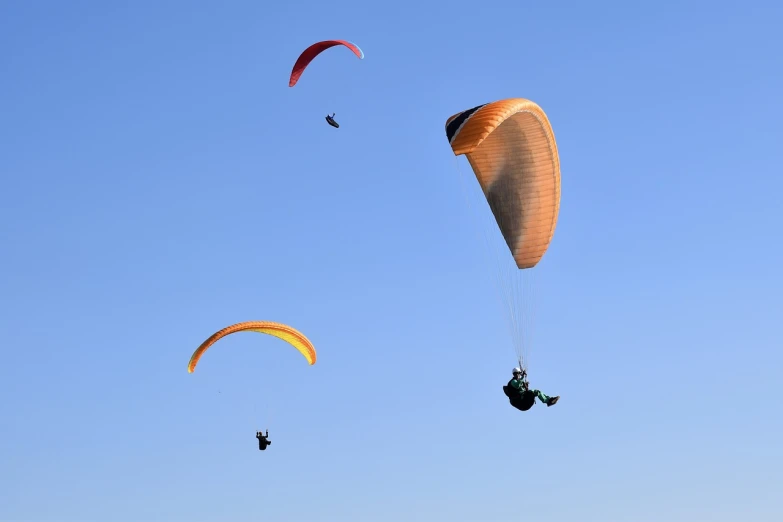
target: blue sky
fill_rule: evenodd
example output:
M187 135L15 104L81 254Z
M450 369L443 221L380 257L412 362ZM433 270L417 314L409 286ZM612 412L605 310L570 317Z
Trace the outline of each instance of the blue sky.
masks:
M783 7L774 2L448 2L159 2L6 2L0 8L0 239L0 434L0 522L427 521L770 521L783 519L783 407L777 383L783 366L781 351L783 106L780 102ZM555 131L562 165L562 209L552 245L538 268L533 384L562 398L556 407L517 413L500 393L514 363L510 339L444 132L447 117L478 104L510 97L531 98L547 112ZM277 339L246 333L222 340L191 375L185 371L190 353L213 331L244 319L288 322L310 337L320 356L314 367ZM316 59L293 90L286 85L294 60L308 44L333 37L358 43L367 55L361 62L345 49L331 49ZM273 446L259 453L253 432L268 426ZM335 131L322 120L331 111L342 125Z

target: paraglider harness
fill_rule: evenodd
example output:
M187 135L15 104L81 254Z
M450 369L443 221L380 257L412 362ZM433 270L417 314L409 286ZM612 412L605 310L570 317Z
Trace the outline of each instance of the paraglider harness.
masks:
M503 392L508 398L511 405L521 411L527 411L535 404L535 394L529 390L529 383L523 379L527 376L526 371L522 369L522 383L524 391L520 393L520 391L514 388L509 384L503 386ZM520 360L520 368L522 368L521 362Z
M334 119L335 112L331 116L329 115L326 116L326 120L328 124L336 128L339 128L339 125Z

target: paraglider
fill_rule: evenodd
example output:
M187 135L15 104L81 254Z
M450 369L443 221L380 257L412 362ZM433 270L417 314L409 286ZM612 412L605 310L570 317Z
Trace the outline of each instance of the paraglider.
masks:
M285 324L267 321L248 321L229 326L213 334L198 347L192 355L188 363L188 372L193 373L199 361L206 351L220 339L231 334L244 331L249 331L271 335L285 341L301 353L310 365L315 364L317 356L314 346L301 332ZM265 435L259 431L255 432L259 443L259 450L264 450L272 443L268 438L268 429Z
M355 54L360 59L364 59L364 53L358 46L350 42L343 40L325 40L312 45L303 51L297 59L293 67L289 80L289 87L294 87L297 83L305 70L308 66L316 57L329 48L336 46L345 46ZM334 119L334 113L330 116L326 116L327 123L335 128L339 128L339 124Z
M256 437L258 440L259 450L264 451L270 445L272 441L268 439L269 435L266 429L266 435L262 434L262 432L258 431L256 433Z
M529 382L525 379L527 372L517 367L512 370L513 377L503 388L504 393L509 399L510 404L514 407L522 411L528 411L535 403L536 397L548 406L552 406L558 402L560 396L550 397L544 394L539 390L535 389L531 390L529 386Z
M500 231L506 252L495 252L494 260L512 266L498 266L498 280L509 311L513 340L520 372L526 371L533 311L529 270L536 267L550 246L558 219L561 187L559 155L552 128L544 111L532 101L521 98L512 98L480 105L451 116L446 122L446 136L455 156L465 155L493 216L492 230L487 231L488 244ZM512 385L524 382L515 379L523 373L515 374L515 378L503 388L513 405L523 410L529 409L537 397L551 406L559 397L550 398L538 391Z

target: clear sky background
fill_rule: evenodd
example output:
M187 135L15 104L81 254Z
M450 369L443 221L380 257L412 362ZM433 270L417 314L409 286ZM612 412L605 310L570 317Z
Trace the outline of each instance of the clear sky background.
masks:
M79 1L2 1L0 17L0 500L1 522L477 521L611 522L776 521L783 519L783 402L780 397L783 266L783 103L783 8L779 2L423 2ZM537 309L531 383L562 400L520 414L500 392L515 364L508 331L443 128L448 116L476 105L509 97L531 98L547 112L555 131L562 165L561 213L554 240L537 271ZM222 340L190 375L185 366L197 344L225 325L247 320L278 320L302 330L316 345L320 360L312 367L280 340L249 333ZM294 60L311 42L339 37L359 44L367 56L361 62L343 47L322 53L293 89L286 86ZM273 446L259 453L254 433L268 427ZM333 111L342 128L334 130L322 118Z

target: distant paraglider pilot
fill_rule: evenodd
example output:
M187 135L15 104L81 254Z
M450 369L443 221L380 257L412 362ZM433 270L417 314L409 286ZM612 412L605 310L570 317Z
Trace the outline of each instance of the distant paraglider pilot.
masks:
M525 380L526 372L518 367L513 369L513 377L503 389L504 393L509 399L511 405L522 411L528 411L535 403L536 397L543 402L549 407L557 403L559 396L549 397L540 391L529 389L529 383Z
M333 115L328 115L326 116L326 120L329 124L330 125L336 128L339 128L339 124L334 120L335 113L331 114Z
M268 439L268 429L265 434L259 431L257 432L256 437L259 442L259 450L266 450L267 446L271 445L271 440Z

